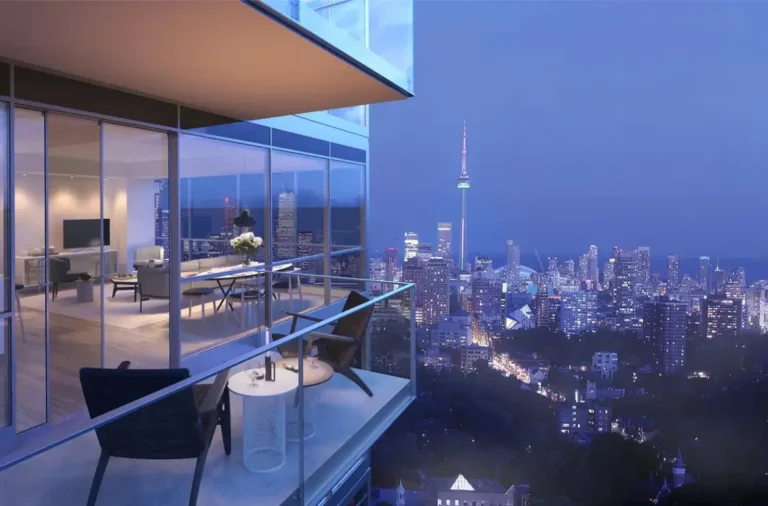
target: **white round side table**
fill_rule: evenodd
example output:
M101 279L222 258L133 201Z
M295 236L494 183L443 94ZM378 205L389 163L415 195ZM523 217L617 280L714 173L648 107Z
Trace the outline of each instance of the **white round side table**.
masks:
M237 373L229 379L228 387L232 393L243 397L243 464L249 471L263 473L277 470L284 465L286 458L286 395L296 390L298 386L298 374L281 368L276 368L275 381L256 380L255 385L247 371ZM264 374L264 369L260 368L258 374Z
M332 366L315 358L304 358L303 374L304 400L304 424L303 440L309 439L314 435L316 430L315 415L317 401L314 387L330 380L334 373ZM286 397L287 409L287 441L299 441L299 408L296 395ZM298 369L298 358L288 358L276 361L278 369L283 368L283 364Z

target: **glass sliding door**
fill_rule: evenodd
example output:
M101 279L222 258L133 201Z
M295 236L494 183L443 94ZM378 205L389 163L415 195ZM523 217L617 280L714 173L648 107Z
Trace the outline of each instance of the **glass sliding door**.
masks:
M9 122L8 107L6 103L0 102L0 206L3 212L3 218L0 222L0 278L2 282L0 289L0 311L6 313L10 310L9 289L10 288L7 250L8 244L6 237L8 228L7 223L9 212L7 193L9 168ZM0 330L0 442L4 439L2 433L12 430L11 393L12 384L11 375L10 345L7 327L7 317L4 317Z
M103 266L101 260L101 246L110 243L110 223L106 220L101 224L101 155L100 126L98 120L47 112L47 199L47 231L49 291L48 301L49 389L50 423L81 413L85 406L79 382L79 370L83 367L100 367L102 363L102 306L100 294L102 274L110 271L109 266Z
M131 361L133 367L156 368L166 367L169 362L169 324L170 282L166 261L170 253L168 193L168 137L166 133L104 123L102 127L103 153L103 222L110 225L109 241L104 241L103 262L109 268L103 279L102 302L104 309L104 367L115 367L125 360Z
M15 380L15 406L16 432L22 432L48 422L47 392L48 388L48 368L47 311L48 307L47 286L46 217L45 130L46 132L44 112L16 107L14 111L14 216L15 300L14 342Z

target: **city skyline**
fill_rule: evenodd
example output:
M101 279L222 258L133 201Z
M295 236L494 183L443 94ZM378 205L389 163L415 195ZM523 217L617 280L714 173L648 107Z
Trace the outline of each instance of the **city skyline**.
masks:
M763 67L768 44L760 19L768 17L768 5L752 3L595 3L574 5L522 2L487 3L425 2L415 4L421 21L414 47L423 64L416 67L417 98L409 103L371 106L371 170L372 184L371 247L378 250L396 243L405 223L434 244L434 222L460 222L455 177L460 168L459 133L464 115L472 131L472 144L467 163L472 169L472 191L468 193L469 253L504 253L504 238L520 242L524 253L581 251L586 240L607 252L611 246L641 244L666 255L759 258L768 250L768 236L740 232L760 228L760 188L765 187L768 150L760 133L768 130L767 106L762 92L768 85L768 75ZM718 195L723 188L739 194L739 206L722 207ZM488 47L510 59L508 65L486 65ZM454 39L468 26L485 27L470 38ZM424 205L423 192L429 185L428 205ZM500 31L498 17L508 21ZM622 184L633 172L632 185Z

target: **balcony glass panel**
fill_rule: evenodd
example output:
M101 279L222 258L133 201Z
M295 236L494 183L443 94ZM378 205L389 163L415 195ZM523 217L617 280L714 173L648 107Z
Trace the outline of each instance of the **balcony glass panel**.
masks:
M331 211L331 245L333 251L355 247L362 245L364 221L363 210L365 206L365 165L346 162L331 160L331 187L330 191Z
M281 151L273 149L271 162L272 182L272 214L274 222L273 262L320 254L324 252L324 223L326 212L328 160Z
M264 232L265 228L266 176L268 157L266 149L234 143L192 136L182 136L180 142L181 163L180 182L181 229L183 252L181 292L182 296L182 351L184 355L221 344L265 325L263 294L266 281L263 266L269 241ZM242 234L249 234L262 238L263 243L254 251L247 252L234 246L232 241Z
M267 506L316 504L348 474L373 439L377 439L413 399L413 386L409 374L415 357L409 353L408 314L387 314L377 327L350 325L349 317L366 321L384 299L397 299L413 285L393 285L378 302L365 292L341 314L346 300L304 311L312 320L299 318L292 333L290 321L272 325L269 336L280 341L240 351L235 359L224 361L171 387L165 392L178 401L186 388L208 384L212 391L230 381L228 413L231 420L231 455L226 455L223 432L218 427L212 432L199 490L198 504L256 504ZM37 456L8 467L10 455L0 456L0 487L8 504L46 504L56 501L62 490L67 490L68 502L85 504L102 448L89 419L76 420L70 429L83 434L52 449L39 440L28 441L15 457L35 450L48 449ZM98 495L97 504L124 505L139 504L185 504L189 502L194 466L189 460L145 460L137 458L110 458ZM164 424L173 416L168 410L151 411L172 398L160 399L155 393L138 399L139 411L127 416L123 406L104 413L106 427L124 435L134 415L142 416L142 424L153 424L162 414ZM370 368L366 360L348 361L346 355L357 357L368 348L366 341L369 331L376 336L375 352L392 357L378 362L396 364L404 360L402 368ZM274 367L274 381L267 381L267 356ZM196 402L191 395L186 402L205 404L204 395ZM62 470L61 462L68 462L66 470ZM406 311L402 305L395 304L399 311ZM333 336L345 338L334 342Z

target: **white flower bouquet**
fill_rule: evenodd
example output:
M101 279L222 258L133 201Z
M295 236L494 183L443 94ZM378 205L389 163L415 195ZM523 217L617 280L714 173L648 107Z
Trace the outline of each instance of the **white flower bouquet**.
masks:
M236 253L244 255L249 255L254 253L257 251L258 247L262 245L262 238L254 235L252 232L246 232L230 240L230 244Z

